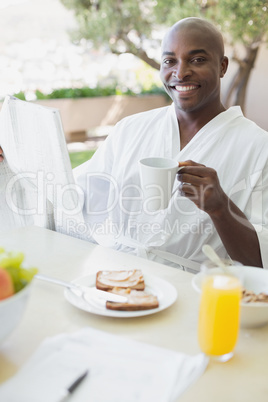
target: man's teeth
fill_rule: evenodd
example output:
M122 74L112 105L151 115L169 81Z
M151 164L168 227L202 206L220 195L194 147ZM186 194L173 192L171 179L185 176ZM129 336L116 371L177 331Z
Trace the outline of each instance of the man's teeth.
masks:
M175 89L178 91L184 92L192 90L198 88L195 86L175 86Z

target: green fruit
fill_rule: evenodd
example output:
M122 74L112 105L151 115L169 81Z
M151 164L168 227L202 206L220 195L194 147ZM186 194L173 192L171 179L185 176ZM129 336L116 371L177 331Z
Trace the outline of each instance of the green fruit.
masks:
M24 259L24 254L21 252L17 252L13 251L7 252L2 248L0 248L0 267L5 269L10 275L12 279L14 287L15 292L19 291L27 285L33 278L38 271L37 268L32 267L30 268L26 268L22 266Z
M4 252L0 253L0 265L2 268L11 267L15 267L19 268L22 263L24 259L24 254L21 252L16 252L10 251L12 252L8 252L2 251Z

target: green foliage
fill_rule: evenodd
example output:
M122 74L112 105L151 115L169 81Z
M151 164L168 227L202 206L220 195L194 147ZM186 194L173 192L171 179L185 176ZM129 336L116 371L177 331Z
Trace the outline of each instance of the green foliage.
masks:
M232 43L240 42L247 46L261 39L267 40L268 24L268 5L267 0L225 0L220 3L218 19L222 24L222 31L228 33Z
M20 91L20 92L13 95L14 96L19 99L22 100L26 100L25 93L22 91Z
M98 86L94 88L87 87L77 88L62 88L53 90L50 94L45 94L39 90L35 90L35 96L37 100L52 99L62 99L66 98L71 99L91 97L97 97L117 95L128 95L132 96L154 94L158 94L167 95L162 86L158 86L151 82L149 86L142 88L137 92L135 92L127 88L122 89L122 88L116 86L106 87L102 87ZM14 96L22 100L26 100L26 96L25 93L21 91L20 93L14 94Z
M85 150L87 151L71 152L69 154L72 168L74 168L80 165L88 160L92 157L95 152L95 150Z
M47 99L47 95L43 93L39 90L37 89L35 92L36 99L42 100L43 99Z
M116 44L114 41L121 40L121 44L124 48L124 43L128 38L124 36L132 31L134 32L142 32L146 37L150 35L151 26L155 21L154 15L151 11L153 2L146 1L120 0L94 0L90 1L84 0L62 0L62 3L68 8L74 10L79 26L79 30L74 35L75 39L85 38L93 41L95 45L103 45L106 41L111 47L115 46L118 50L119 43Z
M87 40L97 48L103 47L116 54L131 53L139 58L155 69L159 69L160 38L163 37L163 32L179 20L186 17L201 17L211 21L221 30L226 42L233 47L234 60L238 62L238 70L231 83L226 98L230 99L234 93L234 103L243 106L245 102L246 87L251 73L260 44L267 41L268 25L268 4L266 0L134 0L60 0L64 5L74 11L78 24L78 28L73 34L73 38L78 44L81 39ZM237 55L242 52L236 50L236 44L243 45L245 57Z
M87 87L83 87L81 88L66 88L56 89L46 96L47 99L69 98L83 98L88 97L105 96L116 95L117 93L116 87L97 87L93 88Z
M152 48L159 46L159 42L155 37L155 31L166 29L180 19L191 16L203 17L213 21L222 31L232 44L239 42L247 46L260 39L267 39L268 25L268 7L267 0L159 0L155 1L143 0L89 0L61 0L66 7L74 10L78 24L78 29L73 34L74 40L79 41L82 37L93 43L96 47L105 46L115 53L131 52L146 61L143 54L147 51L149 41ZM148 64L152 57L149 57Z

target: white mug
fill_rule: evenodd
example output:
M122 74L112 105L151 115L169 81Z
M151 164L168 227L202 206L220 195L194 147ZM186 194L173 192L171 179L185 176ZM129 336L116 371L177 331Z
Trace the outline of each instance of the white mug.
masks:
M151 212L167 208L172 195L172 190L176 174L179 170L178 163L176 160L160 157L150 157L139 160L141 184L144 197L144 209Z

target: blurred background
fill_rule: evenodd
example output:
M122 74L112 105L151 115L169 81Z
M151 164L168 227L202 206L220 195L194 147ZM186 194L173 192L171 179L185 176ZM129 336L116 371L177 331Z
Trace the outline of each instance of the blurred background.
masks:
M189 16L199 16L207 18L217 25L224 35L226 46L226 53L230 60L229 70L222 82L223 103L227 106L240 105L246 116L253 120L264 129L268 130L268 120L266 116L266 106L268 102L268 84L267 75L268 55L267 42L268 18L267 1L253 0L183 1L173 0L0 0L0 100L10 93L20 98L58 108L61 114L67 142L73 165L78 164L90 156L108 134L111 126L126 115L168 104L169 100L164 94L158 74L160 55L160 41L168 27L181 18Z
M14 93L25 92L28 101L35 99L34 93L36 89L49 94L53 89L86 86L95 87L99 82L102 87L117 84L134 89L146 78L154 81L158 79L158 73L151 68L146 77L142 78L146 71L146 66L136 57L129 53L118 55L112 54L106 46L95 48L92 43L82 40L71 41L71 33L78 25L74 15L74 11L67 9L60 0L0 0L0 21L1 25L0 46L1 83L0 88L0 97L4 97L8 93Z

